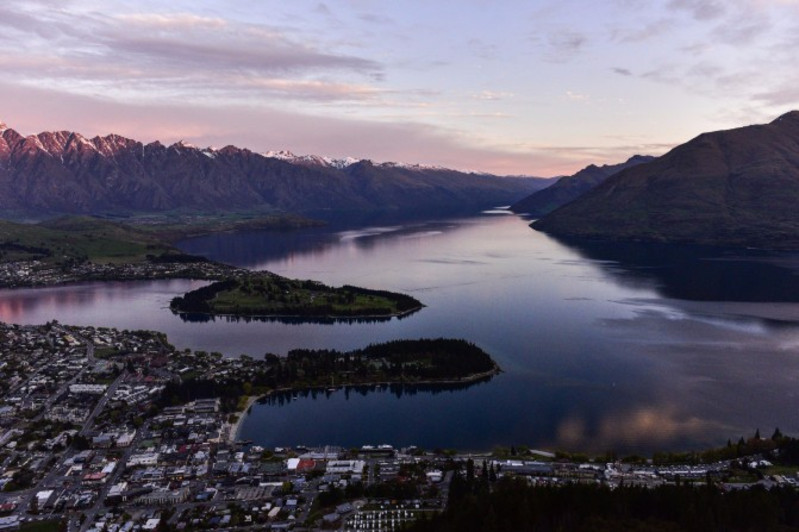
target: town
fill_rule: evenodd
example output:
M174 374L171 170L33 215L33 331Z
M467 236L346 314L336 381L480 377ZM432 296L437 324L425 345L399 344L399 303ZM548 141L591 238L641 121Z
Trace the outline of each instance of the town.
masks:
M116 281L170 279L194 279L215 280L242 272L236 268L218 263L194 258L190 261L172 261L166 260L151 262L102 263L87 261L77 261L58 264L36 259L32 260L0 262L0 288L11 288L51 286L78 282L99 281Z
M272 367L266 360L176 349L162 333L61 325L55 321L39 326L0 325L0 377L5 384L0 399L0 530L134 531L139 530L396 530L445 509L452 477L462 471L493 481L505 477L519 477L534 485L588 484L655 487L677 483L714 483L729 489L777 485L797 487L797 471L774 467L764 452L706 463L655 463L651 460L596 460L523 448L497 449L483 454L366 444L357 448L264 447L238 438L239 423L254 399L264 390L257 385ZM180 385L188 381L215 382L221 386L206 393Z

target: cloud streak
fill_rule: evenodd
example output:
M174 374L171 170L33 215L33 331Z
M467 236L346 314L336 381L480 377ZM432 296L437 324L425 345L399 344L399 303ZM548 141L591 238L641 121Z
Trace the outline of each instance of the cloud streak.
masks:
M185 13L167 14L130 14L111 17L60 12L37 17L11 4L0 9L0 27L17 34L14 40L39 43L31 49L9 46L0 62L6 71L31 84L54 84L63 89L81 92L101 87L113 94L123 81L137 90L157 98L177 92L185 98L206 90L258 91L290 98L330 100L336 99L355 100L378 93L368 85L324 80L326 72L371 82L383 76L382 65L369 59L324 51L291 38L279 29L257 24L246 24ZM157 90L160 83L169 83L165 94ZM44 33L42 27L51 28Z
M533 39L542 50L544 60L553 63L565 63L570 61L577 57L584 49L588 42L588 38L585 34L569 29L563 29L551 32L542 37L536 36Z

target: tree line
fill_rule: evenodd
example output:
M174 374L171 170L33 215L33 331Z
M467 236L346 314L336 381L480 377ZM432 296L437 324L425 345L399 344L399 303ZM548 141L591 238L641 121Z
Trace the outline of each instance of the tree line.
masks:
M760 486L745 490L725 491L713 484L689 485L664 485L654 488L623 486L614 489L596 484L530 485L526 479L508 477L492 480L490 470L484 467L482 476L474 474L474 466L467 464L466 472L459 470L453 478L447 510L431 519L418 521L408 529L412 532L449 532L600 531L697 531L720 530L728 531L785 530L799 528L799 492L792 488L775 487L769 490Z

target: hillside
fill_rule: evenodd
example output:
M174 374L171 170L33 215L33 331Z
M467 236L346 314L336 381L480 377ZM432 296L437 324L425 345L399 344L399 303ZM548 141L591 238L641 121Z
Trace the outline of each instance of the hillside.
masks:
M558 209L531 225L536 229L555 235L609 239L696 243L727 246L749 246L799 250L799 209L795 206L799 193L799 111L792 111L769 123L703 134L649 163L622 171L573 202Z
M364 160L337 165L285 160L230 146L220 149L201 149L182 143L166 146L158 142L146 144L116 135L88 139L77 133L66 131L42 133L25 137L0 122L0 209L6 217L41 217L63 214L141 213L203 210L241 211L251 209L333 216L339 211L396 210L414 214L424 212L468 211L510 203L547 184L545 180L506 178L444 169L386 163L377 164Z
M622 164L597 166L592 164L572 175L563 177L547 188L537 191L511 206L511 210L520 214L526 214L537 217L546 215L561 206L573 201L604 181L611 176L625 169L653 160L652 156L634 155Z

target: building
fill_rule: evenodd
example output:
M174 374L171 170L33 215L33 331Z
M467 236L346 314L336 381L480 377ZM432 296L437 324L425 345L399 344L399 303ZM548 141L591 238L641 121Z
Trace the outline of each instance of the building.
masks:
M334 460L327 463L326 474L361 474L365 466L365 461L361 460Z

